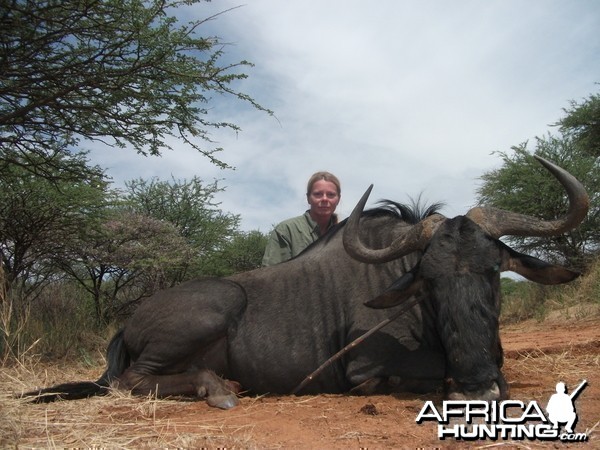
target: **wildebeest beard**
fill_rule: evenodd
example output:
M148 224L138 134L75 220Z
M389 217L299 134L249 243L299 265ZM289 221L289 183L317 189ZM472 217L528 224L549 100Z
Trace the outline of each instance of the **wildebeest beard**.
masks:
M498 317L499 313L498 302L486 276L481 274L467 274L458 276L441 278L429 282L431 297L437 308L437 322L440 339L445 351L446 359L446 372L447 382L456 384L462 390L470 391L492 386L493 382L502 384L500 369L502 365L502 352L498 332Z

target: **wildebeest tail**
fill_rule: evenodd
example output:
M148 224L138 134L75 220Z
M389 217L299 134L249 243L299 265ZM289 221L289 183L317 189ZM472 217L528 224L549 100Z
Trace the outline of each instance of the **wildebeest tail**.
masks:
M110 383L121 374L130 365L130 359L123 342L123 330L120 330L112 339L107 348L107 368L101 377L96 381L69 382L42 389L30 391L20 395L24 398L31 397L33 402L38 403L49 403L60 399L67 400L74 400L97 396L106 395L109 391Z

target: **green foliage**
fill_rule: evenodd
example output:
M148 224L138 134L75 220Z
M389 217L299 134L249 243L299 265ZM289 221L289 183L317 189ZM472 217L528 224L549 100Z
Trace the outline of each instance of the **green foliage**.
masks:
M127 184L127 193L110 191L104 177L92 175L93 171L87 170L85 154L62 156L55 161L57 168L48 168L46 178L36 175L21 165L7 164L0 180L0 254L5 275L5 287L10 289L12 296L24 309L44 283L56 283L63 279L75 280L86 291L90 307L87 311L97 323L107 323L127 313L143 297L191 278L206 275L222 275L257 267L265 247L260 233L243 234L238 231L239 216L222 212L214 198L222 190L216 182L206 185L196 176L190 181L134 180ZM82 168L78 179L61 173L60 166L74 167L77 163Z
M564 109L567 116L561 119L557 124L561 132L566 135L572 135L585 152L596 157L600 157L600 94L594 94L581 103L570 101L570 109Z
M222 63L223 45L217 37L199 37L199 31L210 18L181 23L176 19L185 15L185 9L202 0L110 0L56 1L2 0L0 24L0 62L0 162L13 162L18 159L30 169L43 174L54 162L53 158L76 146L83 139L98 141L120 148L131 147L141 154L160 155L173 139L201 152L213 163L223 167L228 166L217 157L209 130L220 128L238 129L237 125L213 118L212 96L232 96L270 114L249 96L233 88L236 82L247 77L241 70L253 66L246 61ZM24 159L33 154L46 162Z
M237 232L229 242L225 244L224 248L219 254L215 255L211 263L212 270L209 274L217 276L226 276L241 272L252 270L261 267L263 255L268 241L268 236L257 230L253 230L249 232Z
M196 177L190 182L132 181L126 196L110 191L102 169L88 165L85 153L72 154L85 141L94 141L118 148L131 148L143 155L159 155L166 149L184 144L197 150L218 166L228 167L217 155L220 150L211 139L211 131L222 128L238 131L237 125L215 118L214 99L227 95L264 112L271 113L235 87L252 65L246 61L224 63L223 44L218 37L201 37L200 32L211 18L187 21L186 10L203 0L85 0L77 2L14 0L0 0L0 152L0 301L4 349L24 350L21 330L34 313L47 311L32 320L41 325L28 336L55 333L74 338L64 345L65 349L82 337L73 332L86 327L78 314L102 325L127 311L140 297L189 278L208 273L230 273L255 264L238 256L218 259L237 245L239 216L220 211L213 195L221 190L216 183L204 186ZM57 292L74 280L79 291L63 307L51 301ZM73 333L58 324L60 317L72 319Z
M213 197L222 190L216 181L206 186L198 176L188 180L160 181L156 178L149 181L138 179L126 183L127 189L125 200L132 210L156 219L170 222L191 248L190 256L186 264L168 272L168 283L172 285L196 276L213 274L214 256L220 253L237 231L239 223L239 216L223 212Z
M556 136L535 137L535 148L530 152L552 161L567 170L582 182L590 198L590 210L582 224L574 230L553 239L522 237L509 237L510 242L522 252L535 253L554 262L565 263L581 270L585 269L600 251L600 151L600 95L594 94L581 103L571 102L571 108L564 110L567 115L556 124L561 134ZM488 172L481 177L483 184L478 190L478 203L550 220L554 220L564 215L568 207L568 200L564 190L556 180L531 157L526 143L511 148L512 152L496 152L502 158L503 166L499 169Z
M268 240L268 235L264 234L257 230L254 230L247 233L239 233L235 235L233 239L224 250L223 255L224 260L227 262L233 273L247 271L261 267L263 257Z
M44 178L36 176L19 164L6 165L0 177L0 255L5 274L6 286L11 289L19 289L23 295L28 295L45 282L56 278L57 274L50 261L69 257L69 243L77 236L93 228L99 223L109 198L108 184L101 175L88 175L97 169L90 171L84 155L62 156L55 161L57 168L48 168L49 177ZM84 175L76 178L68 172L75 167L79 167ZM68 168L66 172L60 169L64 166Z
M166 273L186 264L191 254L191 249L172 224L143 215L114 208L97 230L89 230L78 240L72 241L71 260L55 261L58 266L73 279L80 283L93 299L94 316L98 322L108 323L118 316L126 313L141 298L169 286L166 280Z

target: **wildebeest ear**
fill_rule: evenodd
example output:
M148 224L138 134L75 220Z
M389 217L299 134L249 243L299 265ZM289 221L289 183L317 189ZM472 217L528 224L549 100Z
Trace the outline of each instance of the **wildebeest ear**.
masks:
M501 271L513 271L532 281L542 284L549 285L559 284L569 282L580 276L579 272L570 270L563 267L546 262L532 256L520 253L503 244Z
M400 304L403 300L407 299L416 293L422 287L422 280L418 275L416 270L413 270L403 275L385 291L377 297L364 303L367 306L376 309L380 309L389 308Z

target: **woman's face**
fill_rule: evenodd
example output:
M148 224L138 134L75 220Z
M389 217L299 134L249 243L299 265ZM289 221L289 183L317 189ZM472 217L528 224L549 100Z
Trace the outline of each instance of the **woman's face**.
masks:
M307 195L308 202L310 206L310 213L314 220L328 220L335 211L340 199L336 185L332 182L324 180L319 180L313 183L311 191Z

